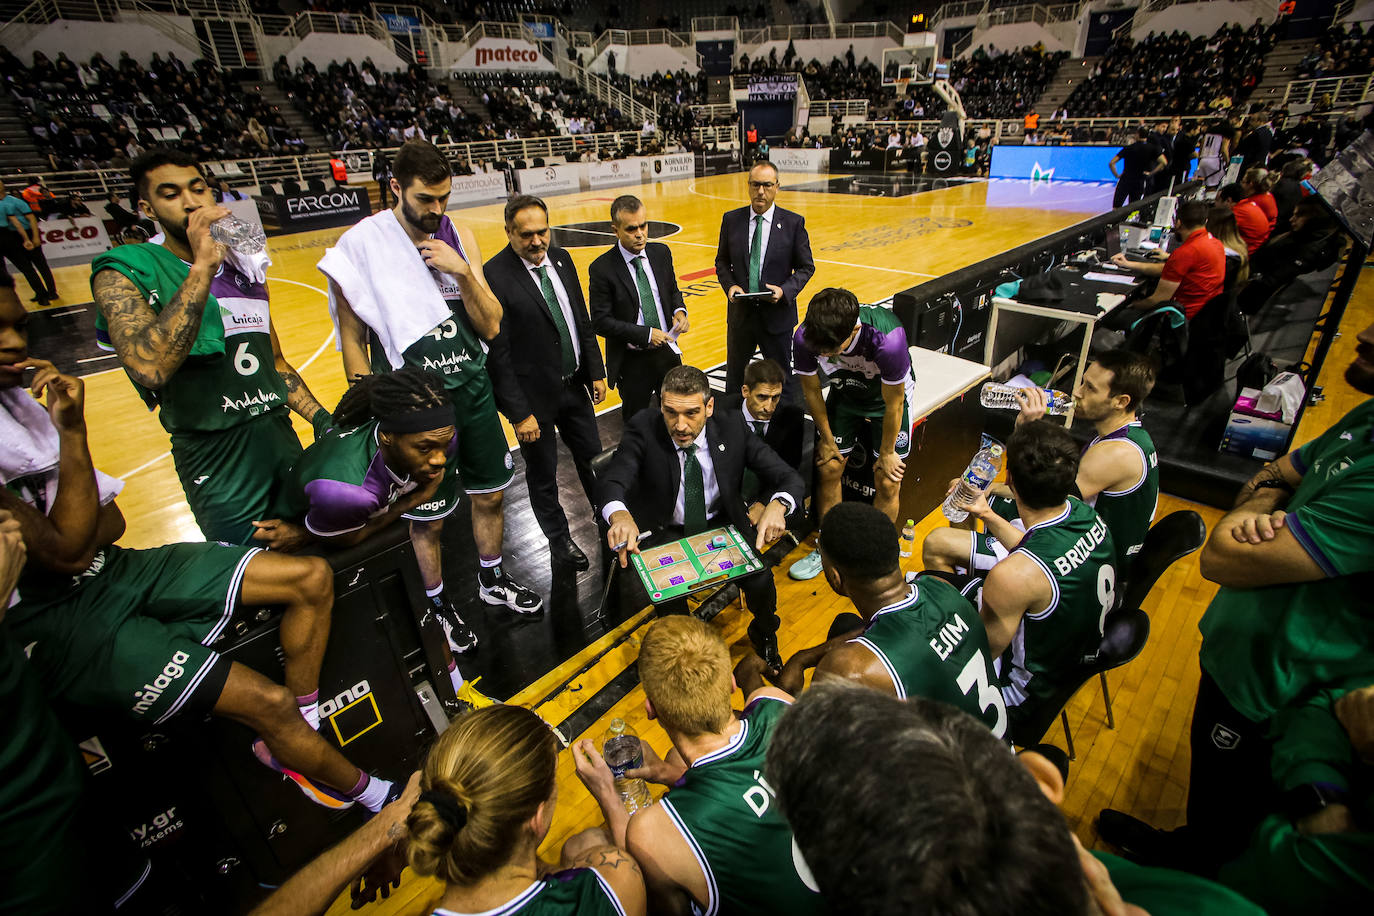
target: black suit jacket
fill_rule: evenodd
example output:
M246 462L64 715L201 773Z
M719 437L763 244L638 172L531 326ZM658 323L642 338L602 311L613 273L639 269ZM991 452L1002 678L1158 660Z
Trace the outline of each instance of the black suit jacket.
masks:
M816 271L803 216L775 206L774 217L760 271L760 283L779 286L784 294L778 302L765 305L730 302L727 320L734 321L755 312L763 319L765 331L773 334L790 333L798 323L796 297ZM748 290L751 208L747 206L723 214L715 266L718 280L723 291L728 292L733 285Z
M627 344L646 345L650 336L649 329L638 322L641 315L639 293L617 243L594 261L589 268L589 294L591 318L595 333L605 338L607 378L612 386L618 382ZM665 243L649 242L645 250L658 292L664 316L670 328L676 310L686 311L686 306L678 285L670 249Z
M557 328L539 287L522 260L509 245L488 260L483 269L490 288L502 305L503 315L498 335L489 342L488 368L500 408L514 423L533 414L542 424L551 417L559 401L552 395L562 389L562 356ZM574 380L585 387L606 376L602 357L586 308L575 265L565 249L550 246L547 255L567 293L575 325L570 331L578 340L581 356Z
M800 406L784 403L777 408L768 427L763 441L778 454L788 466L800 472L804 444L805 414ZM743 398L741 394L736 393L722 396L716 399L716 415L730 414L739 417L749 429L742 412Z
M598 478L596 495L599 509L614 501L624 501L640 529L659 531L671 524L682 475L676 447L660 413L646 410L638 413L625 427L623 437L607 470ZM759 478L761 494L788 493L797 508L803 506L804 484L799 474L746 427L740 414L729 415L718 410L707 420L706 435L720 495L715 524L730 524L751 538L756 535L740 492L746 466Z

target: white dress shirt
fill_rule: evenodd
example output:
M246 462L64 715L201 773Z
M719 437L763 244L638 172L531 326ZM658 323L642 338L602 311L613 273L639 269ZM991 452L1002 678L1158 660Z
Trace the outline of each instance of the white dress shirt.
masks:
M753 432L755 423L763 423L763 431L766 436L770 421L756 419L750 412L747 405L747 401L742 403L742 412L748 428Z
M706 425L689 447L695 450L703 479L707 519L714 521L720 513L720 491L706 434ZM673 525L680 527L684 525L685 479L686 450L673 443L679 464L680 480L675 499L672 521ZM612 501L603 508L603 517L608 525L614 512L627 509L626 504L620 501ZM796 508L790 495L784 492L778 492L769 497L784 503L788 515Z
M762 267L765 260L775 216L776 205L770 205L768 210L761 214L764 224L761 241L763 254L760 259L760 274L762 274ZM755 229L755 220L761 216L755 213L751 208L749 212L749 220L747 228L747 242L746 251L751 254ZM759 284L763 284L762 277ZM746 275L746 284L749 279Z
M671 330L673 322L665 318L665 312L654 272L647 256L647 248L637 255L629 251L618 242L617 247L623 258L630 275L631 286L638 294L638 281L636 268L633 262L637 258L642 258L643 267L652 293L661 328L665 333ZM647 347L652 336L644 321L641 308L635 323L646 328L645 344L632 346ZM680 352L674 343L669 343L675 352ZM674 313L681 311L685 313L685 309L678 308Z
M535 265L522 257L521 261L529 272L532 280L541 293L542 299L542 288L538 272L539 267L546 267L557 301L566 323L574 354L578 365L581 363L581 352L576 323L570 303L567 291L563 284L557 268L545 253L541 264Z

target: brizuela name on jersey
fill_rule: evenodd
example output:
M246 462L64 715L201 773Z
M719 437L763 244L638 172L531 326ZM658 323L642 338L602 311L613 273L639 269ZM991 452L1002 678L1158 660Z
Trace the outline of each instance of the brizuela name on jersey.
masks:
M1060 575L1068 575L1090 558L1094 549L1103 543L1107 535L1107 527L1099 516L1086 534L1082 536L1062 555L1055 558L1054 563Z

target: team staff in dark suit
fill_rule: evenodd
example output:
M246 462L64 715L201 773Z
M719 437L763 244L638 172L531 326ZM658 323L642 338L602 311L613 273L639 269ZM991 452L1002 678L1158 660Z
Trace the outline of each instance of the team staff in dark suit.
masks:
M723 214L715 266L718 280L727 297L727 392L738 391L743 383L743 373L756 348L783 368L786 378L784 397L790 403L799 403L799 389L791 371L791 336L798 322L796 298L816 270L803 217L775 205L775 197L780 187L779 172L771 162L759 161L749 172L750 205ZM738 293L770 291L774 298L769 304L735 301Z
M799 474L745 426L740 414L714 414L714 403L705 373L694 367L682 366L669 370L662 383L660 416L644 411L628 422L613 461L598 481L598 502L608 526L608 545L619 553L619 562L625 567L630 552L731 523L759 549L784 533L786 517L803 502L803 482ZM775 672L781 668L777 645L777 592L770 569L739 579L746 604L754 619L747 631L755 648ZM771 494L756 524L751 523L741 491L747 469L758 477L761 493ZM653 533L640 545L641 525Z
M677 282L671 252L666 244L648 241L648 219L645 205L636 197L624 194L612 203L609 214L618 243L594 261L589 269L589 295L592 323L596 333L606 339L606 362L609 383L619 390L623 403L622 414L626 423L651 400L666 373L682 361L674 341L689 330L687 310Z
M587 570L590 562L571 537L567 520L558 498L556 429L568 447L589 502L593 504L594 485L589 462L602 450L592 404L603 402L607 393L604 364L586 308L575 264L565 250L551 246L546 203L536 197L521 194L507 202L504 213L509 244L483 266L489 285L504 308L498 336L491 342L488 369L494 375L513 376L513 383L501 384L503 409L512 420L524 461L532 511L549 542L552 560Z
M803 453L804 413L800 406L780 403L785 377L781 367L771 358L749 363L746 368L741 392L726 394L720 398L718 406L724 415L738 414L748 428L761 438L788 466L800 471ZM746 502L751 522L757 523L765 507L761 501L758 480L747 473L742 494Z

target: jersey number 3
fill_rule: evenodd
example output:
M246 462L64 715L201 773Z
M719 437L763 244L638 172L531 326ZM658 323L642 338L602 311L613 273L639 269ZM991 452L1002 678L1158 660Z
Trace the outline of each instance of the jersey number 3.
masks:
M992 730L995 737L1000 738L1004 737L1008 723L1008 717L1004 701L1000 689L990 684L987 677L987 669L983 653L979 648L968 661L958 676L957 685L966 697L973 688L977 687L977 701L984 714L991 708L996 710L997 721Z

